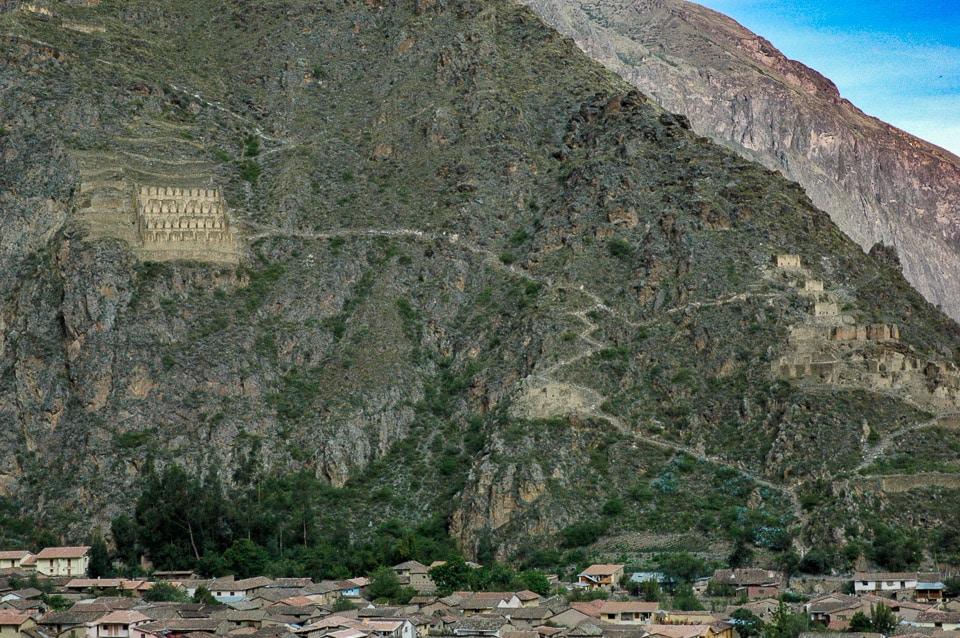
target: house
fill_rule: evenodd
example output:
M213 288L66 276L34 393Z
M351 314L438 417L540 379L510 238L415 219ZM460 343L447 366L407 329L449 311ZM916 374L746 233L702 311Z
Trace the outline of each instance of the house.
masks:
M754 601L741 605L728 606L724 611L725 618L730 618L733 612L739 609L745 609L753 613L765 621L769 621L772 617L773 613L780 607L780 601L776 599L768 598Z
M902 572L880 572L876 573L856 572L854 576L854 590L855 594L881 592L895 592L916 589L918 581L916 573Z
M494 610L507 608L508 609L519 608L532 605L525 605L519 594L512 592L456 592L448 598L453 599L453 604L467 615L488 613L492 613ZM532 602L528 596L524 595L528 602ZM538 602L540 596L533 594Z
M24 589L16 590L8 592L0 598L0 602L7 602L13 600L23 600L36 599L40 598L43 594L41 590L34 588L26 588Z
M356 628L369 632L369 634L380 638L417 638L416 628L410 620L398 618L396 619L363 619L360 624Z
M507 619L501 616L487 615L478 615L462 619L454 624L450 627L454 636L487 637L493 637L498 638L504 633L517 630Z
M411 560L395 565L392 569L396 572L401 585L409 586L421 594L430 594L435 592L437 588L435 583L430 576L428 567L416 561Z
M710 581L732 589L734 594L738 596L745 596L750 599L775 598L780 595L780 585L783 579L781 572L759 569L721 569L715 571Z
M929 582L918 581L915 590L915 598L918 603L937 603L942 601L944 592L946 588L945 584L939 581Z
M825 627L836 626L839 621L848 623L855 613L863 610L864 602L857 597L840 594L830 594L810 600L803 606L812 622L817 623Z
M494 611L497 613L509 619L511 623L524 628L523 630L532 629L534 626L541 625L553 616L553 611L545 606L539 606L535 607L503 608Z
M624 576L624 565L604 564L596 564L589 567L578 575L578 580L577 584L582 587L586 587L590 589L597 589L602 588L611 589L619 584L620 579Z
M72 609L67 611L46 613L37 620L38 628L46 633L55 635L59 638L96 638L96 621L110 612L102 610L82 610Z
M615 624L648 624L652 622L654 614L659 610L659 603L637 602L605 602L600 609L600 620Z
M45 548L36 555L36 572L48 576L78 576L86 574L89 562L89 546L80 546L78 547L59 547Z
M920 603L909 601L885 600L884 604L890 608L901 621L909 624L915 622L918 615L923 612L932 610L934 605ZM942 606L936 607L942 611L950 611Z
M325 605L333 605L340 596L342 589L335 581L322 581L319 583L315 583L304 587L304 595L312 599L315 603Z
M273 581L265 577L258 577L239 580L235 580L233 576L217 579L210 587L213 596L221 603L236 602L251 597L257 590L271 585Z
M709 624L686 625L676 624L651 624L646 627L647 636L659 638L734 638L735 635L733 625L719 621Z
M110 589L132 592L139 594L151 588L154 584L148 581L111 578L100 579L77 578L69 580L63 588L70 592L99 591Z
M957 631L960 627L960 612L928 611L918 613L914 626L918 628L931 628L946 631Z
M683 624L687 625L700 624L710 624L719 620L712 613L705 611L679 611L673 610L660 612L658 615L660 619L656 622L660 624Z
M11 551L0 551L0 569L21 569L24 562L34 556L31 552L24 550L15 550Z
M140 612L132 610L116 610L98 619L95 625L95 636L98 638L106 637L113 638L131 638L131 628L133 628L150 622L150 618Z
M24 630L35 627L36 623L30 614L14 612L2 612L0 615L0 638L19 638Z
M225 634L230 625L227 621L221 619L207 618L170 618L131 627L131 638L181 638L195 632L205 632L221 635Z
M357 578L335 582L339 589L339 596L350 598L361 598L361 589L370 582L366 579Z

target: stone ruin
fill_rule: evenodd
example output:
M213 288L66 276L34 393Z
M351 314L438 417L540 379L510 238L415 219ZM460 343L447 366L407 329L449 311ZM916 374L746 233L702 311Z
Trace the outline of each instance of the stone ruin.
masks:
M115 238L127 242L140 259L153 261L172 260L191 260L211 262L239 263L242 253L242 238L230 222L222 190L209 182L215 166L205 162L171 162L158 159L149 161L124 154L108 154L100 152L75 151L71 154L77 162L81 179L76 202L77 213L90 239Z
M772 361L771 372L783 378L849 386L866 387L873 390L901 392L924 404L933 404L939 409L948 406L960 406L960 372L952 363L922 360L898 344L900 337L899 326L891 324L856 325L854 314L845 314L837 294L831 291L825 291L823 281L807 280L801 283L795 280L790 283L799 295L809 302L807 318L789 328L788 353ZM774 255L773 262L779 268L797 268L801 258L793 255Z
M802 267L800 255L782 254L778 254L773 257L773 261L776 268L794 268L798 269Z
M155 259L194 259L220 261L238 253L237 241L227 221L222 193L219 188L186 188L140 185L135 202L143 252Z

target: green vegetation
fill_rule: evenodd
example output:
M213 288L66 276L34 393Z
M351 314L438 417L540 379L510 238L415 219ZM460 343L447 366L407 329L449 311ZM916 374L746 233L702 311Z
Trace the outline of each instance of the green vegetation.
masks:
M348 576L409 559L448 559L456 552L447 530L452 521L471 520L462 549L487 560L503 552L525 569L569 570L594 556L604 538L650 532L684 540L651 549L678 578L698 572L696 542L730 544L732 565L760 557L814 573L846 568L858 555L889 566L915 564L926 546L960 557L960 539L939 528L908 534L916 521L955 521L956 489L876 497L861 489L833 489L831 477L854 474L863 459L865 423L874 442L931 417L892 395L775 378L770 370L789 351L790 329L809 313L806 298L766 267L773 253L801 254L811 277L824 280L858 316L903 326L900 343L882 347L955 364L960 330L917 297L889 265L867 257L790 183L690 133L514 3L453 1L448 10L420 17L414 3L303 5L260 3L254 20L233 19L209 3L148 4L115 20L118 2L91 9L111 24L89 47L65 30L10 14L17 36L71 52L71 64L43 65L10 47L11 69L27 68L0 98L15 153L5 175L3 291L8 359L0 363L0 404L8 421L41 426L35 446L13 436L7 461L17 466L16 496L0 501L0 534L9 546L50 546L94 511L128 512L112 521L115 555L131 569L146 551L158 567L244 573L249 562L274 575ZM130 164L117 174L172 175L178 184L198 179L222 188L243 247L241 266L192 261L138 262L136 251L79 219L91 181L115 155ZM931 437L902 437L868 472L955 471L960 439L931 429ZM602 416L525 408L529 379L581 390ZM489 529L490 497L481 476L522 495L496 532ZM491 568L466 586L518 582L544 588L537 575ZM79 210L55 233L35 206L52 200L56 210ZM805 515L799 520L781 485L798 485ZM534 519L560 531L548 539L530 537ZM790 551L795 537L820 550L801 559ZM410 55L396 55L396 43L409 36L418 43ZM303 51L304 68L286 71L290 51ZM618 208L637 216L637 225L615 223ZM217 38L196 38L213 23Z
M239 175L241 179L250 182L256 182L259 178L262 172L262 168L260 164L254 160L249 158L239 162Z
M184 591L174 585L163 581L157 582L149 589L142 594L142 599L146 602L189 602L190 598Z
M856 612L851 619L849 629L852 632L872 632L887 635L893 635L899 624L899 620L893 613L891 609L882 603L879 603L875 605L871 604L869 616L860 611Z

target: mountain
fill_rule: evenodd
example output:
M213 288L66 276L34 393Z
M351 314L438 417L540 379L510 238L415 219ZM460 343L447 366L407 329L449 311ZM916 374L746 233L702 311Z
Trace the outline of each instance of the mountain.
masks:
M512 557L542 565L583 560L579 547L618 555L672 547L721 555L736 541L774 552L821 543L849 559L877 555L893 529L945 548L955 517L959 327L909 287L888 253L864 254L793 182L692 132L688 119L663 110L540 21L529 9L508 0L137 2L4 3L0 106L0 384L2 536L9 546L39 528L71 540L109 529L118 551L146 551L159 567L190 567L245 538L289 562L294 548L323 548L299 556L329 578L351 545L388 527L400 556L423 557L428 551L404 526L451 538L470 556Z
M684 0L658 0L575 2L568 0L528 0L528 4L549 23L577 41L584 50L656 100L663 108L689 116L694 130L801 183L816 206L827 212L842 230L867 251L878 243L895 249L906 277L925 297L955 319L960 319L960 297L954 275L960 267L960 158L865 114L841 96L834 84L819 73L782 55L771 43L719 13Z

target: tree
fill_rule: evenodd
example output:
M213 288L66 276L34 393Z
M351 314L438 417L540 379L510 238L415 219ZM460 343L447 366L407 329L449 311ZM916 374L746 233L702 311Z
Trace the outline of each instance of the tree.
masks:
M352 601L345 597L341 596L335 601L333 608L333 612L346 611L356 609L356 605Z
M763 634L765 625L761 618L747 608L739 608L732 613L731 617L734 621L737 631L741 638L755 638Z
M519 578L527 589L543 596L549 595L552 588L550 583L545 574L538 570L527 570L519 573Z
M149 602L188 602L189 598L185 592L179 588L169 583L162 581L155 583L150 589L143 593L142 600Z
M111 521L111 536L112 536L117 558L128 567L132 567L138 564L139 560L139 554L137 540L137 526L134 520L125 514L122 514Z
M431 578L437 585L438 591L446 595L454 591L459 590L468 589L470 584L472 568L466 564L462 556L456 555L447 560L444 564L435 567L429 570L429 574Z
M392 601L396 599L400 586L399 577L391 567L383 566L376 569L370 576L370 582L367 588L367 593L369 597L376 601L382 599Z
M915 534L907 530L901 530L884 525L878 525L875 529L870 558L883 568L893 571L905 571L915 569L923 556L923 548Z
M754 555L753 549L742 538L737 540L731 553L728 558L728 563L731 568L736 569L748 566L752 563Z
M651 578L639 584L639 590L637 595L641 597L646 602L658 602L662 599L662 594L660 586L656 580Z
M158 569L192 569L201 556L209 551L222 552L228 544L229 527L226 523L225 502L217 476L210 476L205 481L193 477L177 465L169 465L161 474L151 473L146 479L146 485L135 507L135 517L138 539Z
M247 538L243 538L235 541L223 554L223 559L227 569L240 578L249 578L263 574L269 557L266 550Z
M804 611L793 612L782 600L777 610L773 613L772 622L766 626L766 638L798 638L802 632L809 630L810 626L810 619Z
M681 583L676 586L673 599L673 607L680 611L699 611L704 609L695 594L691 585L687 583Z
M871 621L869 617L861 611L857 611L851 618L849 626L849 631L854 632L872 632L873 629Z
M834 556L827 550L818 548L807 552L800 561L798 567L802 573L815 575L829 573L832 567Z
M688 583L692 582L705 573L707 568L705 561L686 552L663 554L657 557L657 561L660 567L660 571L669 579L675 582Z
M191 602L206 605L217 605L222 604L214 596L210 590L205 585L201 585L196 588Z
M112 576L114 571L111 563L106 545L101 536L97 535L93 540L89 552L89 560L87 573L90 578L103 578Z
M891 635L896 629L899 624L899 620L893 613L891 609L882 603L879 603L875 606L871 604L871 625L874 631L886 635Z
M891 635L896 629L899 623L899 619L894 615L891 609L882 603L875 605L871 605L869 616L861 611L856 612L851 619L849 630L852 632L874 632L886 635Z

